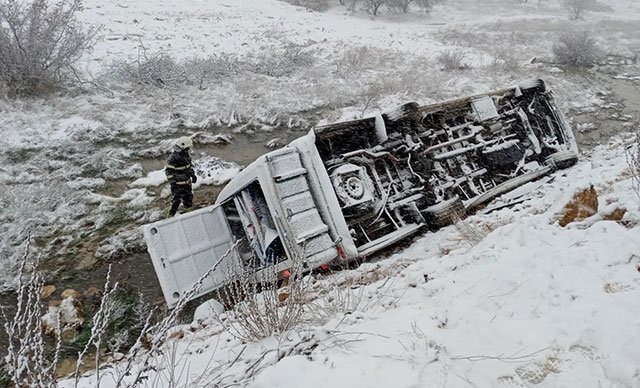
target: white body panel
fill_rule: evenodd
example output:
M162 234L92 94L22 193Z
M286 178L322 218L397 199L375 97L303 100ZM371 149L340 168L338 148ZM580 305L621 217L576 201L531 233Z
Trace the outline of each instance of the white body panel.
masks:
M142 227L148 249L168 306L173 307L184 293L189 291L198 280L215 265L218 261L233 245L233 237L230 232L221 206L213 206L194 211L169 219L146 225ZM229 273L234 267L235 254L229 254L220 264L204 281L203 286L194 298L221 287L229 277Z

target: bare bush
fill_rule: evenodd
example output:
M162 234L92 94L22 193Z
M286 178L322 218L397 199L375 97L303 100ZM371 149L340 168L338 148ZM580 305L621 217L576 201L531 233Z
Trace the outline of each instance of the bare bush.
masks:
M114 300L114 295L118 287L118 283L111 284L111 266L110 264L107 274L103 292L99 307L93 316L89 340L84 347L78 354L75 371L75 385L77 388L80 377L80 368L89 352L93 348L95 352L95 374L96 386L100 386L100 355L106 342L107 329L110 323L115 309Z
M500 48L495 52L494 57L493 66L504 71L516 71L522 66L518 58L514 52L514 50Z
M598 46L594 37L587 31L565 31L559 36L558 41L552 46L553 53L557 62L565 65L581 67L587 67L591 66L602 56L602 52Z
M226 55L213 55L206 57L193 57L180 62L166 52L149 53L142 46L137 57L134 61L121 61L113 63L109 72L109 76L115 75L116 79L146 88L174 89L188 85L195 85L201 90L206 89L209 84L222 79L234 76L240 73L243 65L237 58Z
M82 0L62 0L55 3L44 0L21 1L17 0L0 0L0 79L10 91L17 94L36 95L50 90L55 86L70 79L74 73L72 67L82 54L92 47L97 29L85 27L76 17L77 13L82 10Z
M337 75L343 78L347 78L359 75L364 69L366 64L369 60L370 57L374 57L376 54L372 49L366 46L362 46L345 50L340 58L335 62Z
M274 267L267 269L262 272L263 279L258 282L254 277L253 270L238 266L231 275L230 287L224 290L223 297L228 304L235 304L232 310L228 312L228 319L224 322L235 335L246 341L254 341L274 335L286 335L289 331L303 322L308 288L304 278L300 259L292 259L293 267L289 269L289 276L284 280Z
M372 15L377 16L382 6L388 2L390 0L362 0L363 4L365 10Z
M413 5L427 13L433 9L434 4L441 0L388 0L387 6L392 10L398 12L407 13L412 5Z
M569 19L573 20L577 20L582 19L587 8L587 0L563 0L562 4L564 8L568 11L569 15Z
M393 93L398 89L397 80L389 78L387 79L380 80L367 83L361 90L357 92L357 97L361 102L361 106L360 117L364 117L368 110L376 106L383 97Z
M32 269L27 269L31 239L30 235L25 242L24 253L21 261L17 294L17 305L16 310L12 317L8 318L4 310L1 311L5 322L4 326L8 342L5 359L8 366L10 380L16 388L25 387L57 387L56 370L61 348L61 334L60 313L56 315L54 331L55 341L53 353L47 350L43 330L41 299L44 282L37 270L37 262Z
M237 58L226 55L214 55L204 58L194 57L186 61L184 65L187 76L191 84L197 85L199 89L204 90L208 84L219 80L237 75L241 72L241 63Z
M190 300L198 295L203 286L205 281L230 255L234 255L237 244L234 244L193 284L189 290L183 293L174 308L166 315L155 323L151 323L155 319L156 310L151 310L147 316L135 343L129 351L125 359L121 362L113 364L110 373L115 387L125 387L130 388L138 386L147 381L150 375L162 366L157 363L168 364L163 366L175 367L176 358L180 355L172 350L172 344L166 345L171 336L172 330ZM163 355L167 352L173 355L168 359ZM162 376L158 373L157 378L163 380ZM189 381L183 386L189 386ZM170 378L174 376L169 374Z
M292 73L298 69L312 65L316 61L315 52L309 49L309 45L301 45L289 42L277 53L269 52L253 58L252 65L247 64L248 70L256 73L276 77L281 77Z
M437 58L437 62L442 66L444 70L448 71L463 70L468 69L468 65L464 63L465 56L466 56L464 52L457 50L448 50L441 53Z
M284 1L293 5L301 6L310 10L322 12L328 10L330 6L329 0L284 0Z
M169 88L184 85L187 80L187 73L183 65L179 63L172 57L164 52L159 52L148 54L145 48L141 47L138 53L138 57L133 62L123 62L115 64L116 74L126 81L146 87Z

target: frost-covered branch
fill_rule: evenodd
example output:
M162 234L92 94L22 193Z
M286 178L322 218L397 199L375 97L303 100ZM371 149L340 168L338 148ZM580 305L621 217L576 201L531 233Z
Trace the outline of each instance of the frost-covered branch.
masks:
M43 335L43 330L41 304L41 295L44 282L37 270L37 260L31 269L27 269L30 252L31 240L30 233L24 243L24 252L20 263L16 310L11 318L7 317L6 311L2 308L2 314L5 321L4 328L7 336L8 344L6 358L12 382L16 388L25 387L57 387L55 374L61 347L61 333L60 314L56 314L54 327L55 343L53 355L47 352Z
M111 321L111 316L113 309L113 298L114 294L118 288L118 281L111 286L111 265L109 265L100 305L93 318L90 336L85 346L79 354L76 362L75 375L75 385L77 388L80 377L80 368L83 363L86 356L91 348L95 348L95 359L96 387L100 387L100 351L107 328Z

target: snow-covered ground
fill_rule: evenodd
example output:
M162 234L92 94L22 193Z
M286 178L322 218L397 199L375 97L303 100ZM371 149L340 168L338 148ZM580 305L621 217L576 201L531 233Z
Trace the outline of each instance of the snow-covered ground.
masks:
M628 136L591 151L576 167L554 174L554 179L530 193L525 201L513 207L475 215L460 223L420 237L403 251L352 270L306 278L308 298L320 300L307 305L307 313L314 318L284 335L247 343L234 336L227 326L201 311L193 324L176 327L177 334L163 348L164 356L155 357L149 380L168 387L170 374L183 373L176 383L185 385L199 381L202 386L224 386L235 383L251 387L424 387L636 387L640 385L640 304L640 199L633 190L624 152L632 142ZM593 185L598 194L598 214L562 228L558 223L563 207L575 193ZM604 219L616 209L627 210L619 222ZM109 387L113 366L103 369L103 386ZM90 375L81 386L92 386L94 377ZM341 304L335 300L351 300Z
M0 290L12 287L21 243L29 230L40 239L35 246L54 267L79 268L144 251L137 226L161 218L167 192L160 169L172 138L186 134L194 135L202 183L216 185L232 177L264 138L293 138L314 124L352 118L412 100L424 103L491 90L531 78L544 78L554 90L563 109L578 123L577 134L638 131L637 113L622 110L623 98L638 100L640 2L633 0L602 0L598 11L588 11L583 21L569 21L560 0L445 0L430 13L392 14L385 9L376 17L335 4L327 12L314 12L276 0L130 0L87 0L81 17L90 24L103 26L95 50L83 58L78 70L93 82L43 99L0 100ZM321 300L324 290L343 283L334 292L360 294L358 306L280 337L244 344L216 322L195 323L175 345L191 376L205 375L203 381L260 386L512 386L640 387L638 298L640 257L637 198L632 191L624 157L627 136L583 155L583 162L540 187L530 199L512 208L473 216L463 224L426 235L398 254L348 271L308 280ZM160 88L136 85L117 71L161 52L179 61L212 58L228 66L204 85L179 83ZM609 58L592 70L575 71L554 65L551 47L561 31L590 29ZM592 184L600 194L600 215L564 228L555 222L559 211L575 192ZM445 71L437 59L440 53L462 52L467 70ZM622 223L600 219L619 205L627 210ZM216 135L231 135L235 145L217 148L208 144ZM626 95L620 95L608 77L627 84ZM277 361L278 348L289 355Z

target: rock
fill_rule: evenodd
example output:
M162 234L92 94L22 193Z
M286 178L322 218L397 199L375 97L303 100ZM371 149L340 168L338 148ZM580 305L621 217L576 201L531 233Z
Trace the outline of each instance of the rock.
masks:
M48 306L51 307L56 307L60 305L61 304L61 300L51 300L48 302Z
M219 134L213 135L203 132L199 132L191 136L194 142L200 144L208 144L223 145L232 144L232 137L227 134Z
M230 135L222 134L218 134L214 136L213 137L213 143L216 144L220 145L225 144L232 144L232 139Z
M591 187L575 194L570 202L564 207L559 223L563 227L573 222L582 220L596 214L598 210L598 195L593 185Z
M277 148L282 147L283 144L281 139L279 138L275 138L270 140L265 144L266 147L271 148Z
M96 287L90 287L82 293L85 298L93 298L99 296L101 292L101 290Z
M63 299L66 299L70 297L76 300L79 300L81 296L81 294L77 291L73 289L65 289L62 293L61 295Z
M41 297L42 299L46 299L50 297L56 290L56 287L53 285L47 285L43 287L41 291Z
M45 334L50 335L55 334L58 326L58 319L61 332L65 332L80 325L83 321L80 315L80 307L79 303L75 301L73 297L69 296L61 301L51 301L49 305L48 311L42 318L43 330Z

